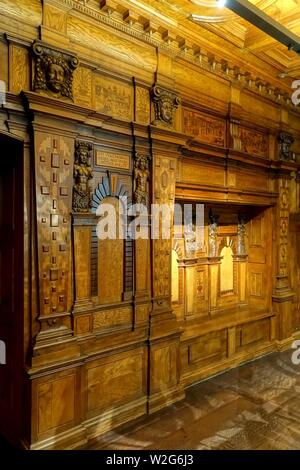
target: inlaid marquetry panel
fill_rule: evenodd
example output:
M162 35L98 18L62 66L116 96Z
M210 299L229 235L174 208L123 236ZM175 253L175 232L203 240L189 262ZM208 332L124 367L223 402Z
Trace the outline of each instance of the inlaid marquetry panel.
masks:
M115 117L130 121L133 120L133 86L99 75L95 75L94 80L94 85L95 107L97 111Z
M116 308L109 310L102 310L93 314L93 330L95 331L103 329L115 327L125 325L131 326L133 319L133 311L132 307L124 307L120 308Z
M74 142L72 138L38 132L35 134L36 188L38 245L40 304L40 320L45 320L42 325L44 329L59 326L62 314L69 314L71 306L71 213L73 170L73 164Z

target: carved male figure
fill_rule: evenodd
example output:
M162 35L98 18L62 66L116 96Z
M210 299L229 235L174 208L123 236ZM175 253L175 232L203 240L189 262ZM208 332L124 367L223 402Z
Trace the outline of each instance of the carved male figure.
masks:
M143 204L148 207L149 199L148 191L149 169L149 156L139 155L136 152L135 156L134 171L134 176L135 186L134 195L135 203L139 204Z

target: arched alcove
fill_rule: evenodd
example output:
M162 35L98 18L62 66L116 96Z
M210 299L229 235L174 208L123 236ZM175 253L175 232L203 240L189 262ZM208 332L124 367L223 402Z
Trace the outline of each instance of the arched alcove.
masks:
M221 294L233 292L234 288L234 273L233 256L233 252L231 246L224 246L221 252L222 262L221 260L220 282L220 286Z
M108 196L101 201L100 205L106 205L111 206L111 210L115 212L115 216L111 218L111 224L116 223L115 228L115 238L99 239L98 244L98 287L99 303L104 304L122 301L122 296L124 289L124 239L119 237L119 206L119 198ZM107 218L107 222L109 223L106 211L103 216Z
M179 301L179 275L178 260L179 258L177 253L173 248L172 253L172 302L174 303L178 303Z

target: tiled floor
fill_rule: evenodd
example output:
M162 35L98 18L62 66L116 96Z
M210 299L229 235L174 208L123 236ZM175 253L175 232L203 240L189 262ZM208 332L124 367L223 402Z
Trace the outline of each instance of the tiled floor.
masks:
M185 400L152 415L145 416L128 425L118 429L101 438L90 442L84 449L130 450L154 449L158 450L235 449L300 449L300 366L293 365L291 361L292 350L281 354L270 355L191 387L187 391Z

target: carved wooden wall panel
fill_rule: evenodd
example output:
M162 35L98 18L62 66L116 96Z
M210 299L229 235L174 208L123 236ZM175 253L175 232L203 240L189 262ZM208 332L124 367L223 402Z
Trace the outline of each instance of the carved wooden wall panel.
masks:
M43 331L63 326L70 327L71 293L71 216L73 161L74 142L72 138L59 136L41 132L35 132L36 189L38 244L39 274L40 286L40 314L39 318Z
M197 140L222 147L226 147L226 122L223 120L214 118L209 116L202 113L192 111L187 109L183 109L183 131L187 134L193 136Z
M30 81L29 58L29 53L26 48L17 46L13 44L10 44L9 49L9 69L10 73L9 78L9 91L19 94L23 90L30 90Z

